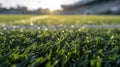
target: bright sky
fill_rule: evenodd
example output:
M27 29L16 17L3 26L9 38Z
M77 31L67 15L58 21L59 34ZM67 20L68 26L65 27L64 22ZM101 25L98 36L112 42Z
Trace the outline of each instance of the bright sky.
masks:
M12 6L13 7L17 7L15 6L19 4L20 5L26 6L30 9L35 9L40 7L44 8L48 8L52 10L58 9L62 8L59 6L62 4L69 4L74 3L78 1L81 1L79 0L0 0L0 4L1 2L3 6L8 7L8 8Z

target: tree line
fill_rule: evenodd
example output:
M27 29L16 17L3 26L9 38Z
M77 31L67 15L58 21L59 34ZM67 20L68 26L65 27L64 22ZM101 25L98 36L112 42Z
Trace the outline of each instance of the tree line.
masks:
M13 12L17 12L21 13L19 12L23 13L23 11L26 15L26 13L30 14L34 13L32 14L52 14L50 13L54 14L58 14L60 11L61 10L56 10L51 12L49 8L46 8L42 9L44 8L40 8L33 10L29 10L28 7L19 5L18 4L16 8L14 7L7 8L2 6L1 2L0 4L0 13L6 13L11 11Z

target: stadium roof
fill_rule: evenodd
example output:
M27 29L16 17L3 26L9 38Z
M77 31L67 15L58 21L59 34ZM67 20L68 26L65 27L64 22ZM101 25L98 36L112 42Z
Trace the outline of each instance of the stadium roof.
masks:
M84 0L73 4L67 5L61 5L62 8L66 9L70 9L78 7L89 3L95 2L95 0Z

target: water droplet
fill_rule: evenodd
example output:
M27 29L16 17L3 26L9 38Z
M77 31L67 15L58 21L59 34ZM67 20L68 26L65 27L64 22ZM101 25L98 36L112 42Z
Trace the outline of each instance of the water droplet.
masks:
M6 26L5 28L4 26L4 30L7 30Z
M15 27L17 26L13 26L13 29L17 28Z
M85 29L87 27L85 26L84 26L80 29Z
M62 31L63 34L65 31Z
M40 27L37 27L37 29L40 29Z
M111 36L111 39L115 38L114 37L114 36L115 35Z
M71 28L74 28L76 26L72 25L71 24Z
M61 23L60 26L63 26Z
M49 28L45 28L45 31L49 30L47 29Z

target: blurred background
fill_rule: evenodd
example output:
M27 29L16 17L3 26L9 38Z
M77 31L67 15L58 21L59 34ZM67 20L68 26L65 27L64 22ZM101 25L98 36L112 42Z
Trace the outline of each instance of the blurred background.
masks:
M0 14L38 14L43 15L50 14L54 14L69 15L90 15L99 14L114 15L119 15L120 13L120 0L49 0L51 1L45 0L33 0L35 1L31 0L0 0Z

